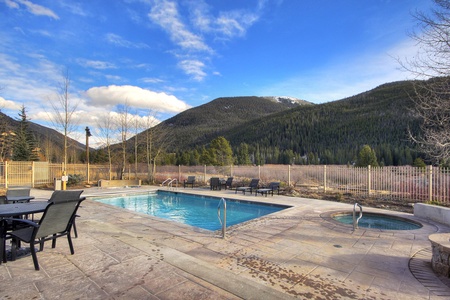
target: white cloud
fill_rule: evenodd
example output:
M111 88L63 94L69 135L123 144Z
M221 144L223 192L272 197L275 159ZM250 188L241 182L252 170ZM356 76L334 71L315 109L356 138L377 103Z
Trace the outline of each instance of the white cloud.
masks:
M184 60L180 62L179 61L179 66L186 74L191 75L194 80L198 81L202 81L206 75L206 74L203 70L204 66L205 67L204 63L198 60Z
M31 13L35 15L38 15L47 16L57 20L59 19L59 16L50 9L40 5L32 3L31 1L25 0L4 0L4 1L8 7L15 9L20 9L20 4L24 6Z
M147 78L142 78L141 81L147 83L153 83L157 84L164 83L164 80L157 78L151 78L145 77Z
M105 37L107 42L120 47L131 48L141 49L145 48L149 48L149 46L144 43L134 43L125 39L118 35L112 33L108 33Z
M19 4L15 2L12 0L4 0L5 3L8 7L12 8L17 9L19 8Z
M103 61L93 60L82 59L78 59L77 61L80 65L84 67L98 69L102 70L107 69L113 69L117 67L112 63Z
M195 34L188 30L186 25L182 22L180 14L179 15L177 4L174 2L162 0L163 1L156 1L149 14L148 15L152 21L160 26L166 31L167 31L172 41L185 50L193 51L212 52L210 48L203 40L200 36Z
M216 38L222 39L227 38L241 37L245 35L249 27L259 20L262 9L264 5L261 1L258 3L256 11L244 10L244 9L225 11L219 12L217 17L209 12L209 8L205 2L201 1L196 1L191 3L195 6L192 9L192 22L195 28L196 28L203 32L214 34Z
M133 107L145 109L151 109L163 113L178 113L189 108L189 105L173 96L165 93L159 93L135 86L126 85L122 86L111 85L109 86L93 87L86 91L86 95L91 99L89 104L98 107L113 107L117 105L122 105L126 102Z
M4 110L5 109L14 110L18 111L21 109L21 105L20 105L15 102L10 100L6 100L6 99L0 96L0 111Z
M232 38L236 36L241 37L245 35L248 28L256 22L260 18L257 14L249 12L241 11L232 11L230 12L225 12L220 15L217 19L216 23L217 27L217 31L218 31L227 37Z

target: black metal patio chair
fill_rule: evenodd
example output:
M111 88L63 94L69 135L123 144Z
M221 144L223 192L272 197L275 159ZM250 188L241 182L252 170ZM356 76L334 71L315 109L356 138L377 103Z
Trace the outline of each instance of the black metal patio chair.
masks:
M8 232L12 239L11 254L12 252L12 261L16 258L17 245L21 242L28 243L30 246L30 251L32 255L34 265L36 270L39 270L39 265L36 252L35 245L37 242L40 246L39 251L43 251L45 241L52 240L52 248L55 248L56 244L56 239L60 237L67 236L71 254L74 254L74 250L70 233L73 225L73 221L80 204L86 197L78 198L66 199L63 201L52 201L46 208L39 223L24 219L10 219L13 223L13 229L16 222L26 227Z

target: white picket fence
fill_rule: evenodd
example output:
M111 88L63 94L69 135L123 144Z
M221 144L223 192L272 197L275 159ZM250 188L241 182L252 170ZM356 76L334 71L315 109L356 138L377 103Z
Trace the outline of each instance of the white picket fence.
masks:
M419 168L408 166L371 168L336 165L265 165L261 166L157 166L156 172L153 176L157 184L168 178L175 178L181 183L189 176L195 175L199 185L208 185L210 177L233 177L235 183L244 183L253 178L259 178L264 185L274 181L280 181L284 187L291 186L298 188L313 189L321 192L348 193L355 195L394 199L401 201L419 202L434 201L444 203L450 203L450 169L430 166L423 168ZM54 184L55 179L61 179L63 168L62 164L53 164L45 162L0 162L0 186L28 186L33 187L50 186ZM115 165L110 171L108 165L69 164L66 169L68 174L76 174L86 179L88 175L91 182L96 182L101 179L117 179L121 168ZM125 179L140 179L144 182L149 178L147 164L130 165L126 167Z

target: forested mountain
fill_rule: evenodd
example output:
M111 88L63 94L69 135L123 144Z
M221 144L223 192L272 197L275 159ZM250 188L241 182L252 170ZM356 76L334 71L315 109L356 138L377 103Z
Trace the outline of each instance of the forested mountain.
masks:
M284 97L229 97L219 98L200 106L189 109L165 121L148 131L138 134L138 152L134 150L134 137L127 141L128 162L134 161L135 153L139 153L138 161L145 161L146 148L143 144L150 136L146 134L151 132L153 150L158 152L158 163L179 164L203 164L201 156L212 140L222 135L228 140L232 148L236 163L240 164L240 155L247 154L251 163L258 164L276 163L280 164L344 164L353 163L358 153L364 145L368 145L374 150L381 165L400 165L411 164L415 158L421 155L408 140L408 128L415 134L419 133L419 121L410 110L413 104L410 97L414 92L412 80L385 84L363 93L344 99L321 104L313 104L306 101ZM63 140L63 135L52 129L29 122L29 128L35 137L44 159L55 162L61 157ZM69 154L69 162L78 162L86 147L72 139ZM14 131L20 122L0 113L0 122L3 127L2 132ZM3 135L0 151L3 158L7 150L8 143ZM105 161L96 159L96 152L101 153L102 149L92 152L93 163ZM118 144L113 146L113 151L119 153L122 147Z
M33 137L35 142L33 146L37 147L38 155L41 160L46 160L52 162L61 162L63 155L64 135L53 129L48 128L32 122L28 122L28 130ZM10 154L14 146L14 138L9 134L17 132L17 131L20 126L20 121L10 117L0 112L0 127L2 134L0 140L0 149L1 159L10 159ZM78 162L81 153L85 152L85 147L86 146L68 137L69 148L68 157L69 162Z
M285 111L298 106L309 106L313 105L312 103L296 99L284 97L222 97L200 106L189 109L163 122L159 127L166 127L171 129L172 147L178 149L188 149L193 148L197 145L202 145L207 144L216 137L222 135L229 130L243 125L252 120L266 117L275 113Z
M164 127L168 126L177 138L169 151L180 153L192 151L200 152L202 146L206 146L213 139L222 135L230 142L235 154L244 143L248 148L252 162L257 164L272 163L302 163L345 164L353 162L362 146L366 144L374 149L381 165L398 165L411 164L415 157L420 156L408 139L408 128L417 134L419 120L415 119L410 109L413 104L409 95L413 95L413 81L405 81L386 84L358 95L337 101L314 105L309 104L277 111L265 107L261 110L261 99L257 97L233 98L220 98L202 106L194 108L160 124ZM178 163L187 164L192 162L178 161Z

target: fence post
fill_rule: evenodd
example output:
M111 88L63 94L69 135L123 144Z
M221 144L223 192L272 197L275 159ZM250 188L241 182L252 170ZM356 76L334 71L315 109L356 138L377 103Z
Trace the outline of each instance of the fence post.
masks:
M206 174L207 170L206 171L207 166L205 164L204 166L204 184L208 183L207 182L206 178Z
M31 187L34 188L35 176L35 163L33 160L31 163Z
M327 188L327 167L328 166L324 165L324 192L326 192Z
M233 164L231 164L230 167L230 177L233 177Z
M258 165L258 179L261 179L261 167L262 166Z
M291 186L291 165L288 165L288 186Z
M178 165L178 182L180 182L181 178L181 165Z
M368 194L370 197L371 191L371 165L368 165L368 178L367 176L368 182Z
M6 161L4 162L5 166L5 188L8 188L8 161Z
M433 191L432 193L433 187L433 182L432 184L433 176L433 167L431 164L429 167L429 180L428 178L429 184L429 201L431 202L433 199Z

